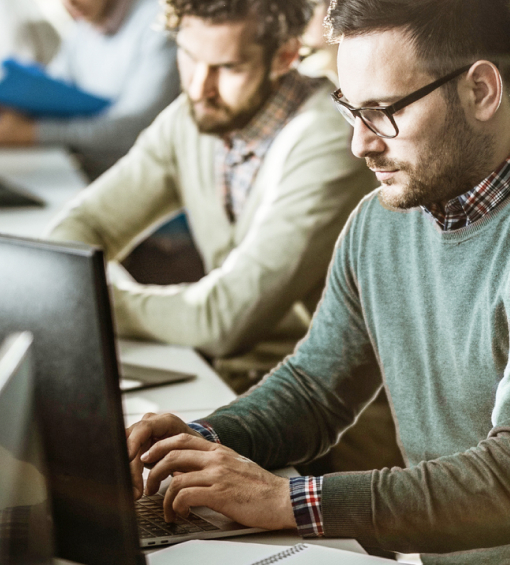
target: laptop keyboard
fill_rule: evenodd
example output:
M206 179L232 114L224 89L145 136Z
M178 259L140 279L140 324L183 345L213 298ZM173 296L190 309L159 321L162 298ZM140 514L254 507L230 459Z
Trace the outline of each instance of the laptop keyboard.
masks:
M205 531L210 531L219 530L220 528L191 512L187 518L177 517L175 523L166 523L164 519L163 510L163 495L155 495L153 496L144 496L135 503L140 538L144 539L151 538L169 536L177 536Z

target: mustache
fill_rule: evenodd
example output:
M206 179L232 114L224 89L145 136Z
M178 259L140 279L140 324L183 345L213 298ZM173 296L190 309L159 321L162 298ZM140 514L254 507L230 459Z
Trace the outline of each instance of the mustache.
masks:
M412 171L412 166L409 165L409 163L397 160L389 159L379 156L372 156L368 155L364 158L369 169L375 170L385 170L390 171L395 170L399 170L403 172L408 172Z
M371 169L380 170L389 170L402 169L404 165L397 161L389 159L382 157L374 157L366 156L365 158L367 166Z
M192 100L189 96L187 96L188 104L193 108L200 104L206 109L224 109L225 105L220 100L212 98L205 98L196 100Z

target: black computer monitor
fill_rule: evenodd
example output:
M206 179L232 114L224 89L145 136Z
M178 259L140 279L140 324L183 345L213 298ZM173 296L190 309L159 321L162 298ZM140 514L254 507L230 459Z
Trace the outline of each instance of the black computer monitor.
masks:
M34 336L33 351L37 406L41 414L41 423L48 462L51 497L55 526L56 552L58 557L90 565L138 565L146 562L139 547L132 488L127 455L111 314L102 251L84 245L62 244L4 236L0 236L0 340L10 333L29 330Z
M34 406L34 385L30 352L32 337L28 332L12 335L0 345L0 564L5 565L50 565L53 557L53 535L47 481L46 465L39 426Z

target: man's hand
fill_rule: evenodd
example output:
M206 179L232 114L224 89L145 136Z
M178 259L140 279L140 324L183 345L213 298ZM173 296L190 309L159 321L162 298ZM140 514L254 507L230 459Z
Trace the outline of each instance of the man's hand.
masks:
M33 145L36 141L36 126L34 120L16 112L8 110L2 110L0 113L0 145Z
M161 481L170 475L174 475L165 496L164 504L165 520L170 521L175 519L176 514L186 516L191 506L206 506L223 514L247 526L269 529L279 529L296 528L290 495L288 479L279 477L261 468L253 462L224 446L213 443L185 432L156 442L141 458L144 463L155 464L149 474L146 486L146 494L150 495L157 492Z
M143 493L143 479L142 474L144 465L140 458L152 445L160 440L179 434L187 434L197 437L201 437L199 433L191 429L179 418L171 414L159 415L149 413L144 415L141 421L133 425L126 430L128 453L130 464L135 498L137 499L141 497Z

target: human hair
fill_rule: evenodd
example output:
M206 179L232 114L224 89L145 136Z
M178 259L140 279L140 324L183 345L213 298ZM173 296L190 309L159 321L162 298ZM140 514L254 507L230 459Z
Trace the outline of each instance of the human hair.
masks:
M480 59L486 59L498 65L506 85L510 85L510 0L332 0L325 24L329 41L338 43L343 36L348 37L399 28L405 31L414 46L418 58L432 76L438 77L460 67Z
M266 46L266 53L271 55L288 39L301 36L312 15L315 2L314 0L163 0L167 29L173 32L177 32L184 16L194 16L208 21L215 24L241 20L250 17L254 18L259 22L256 41Z

